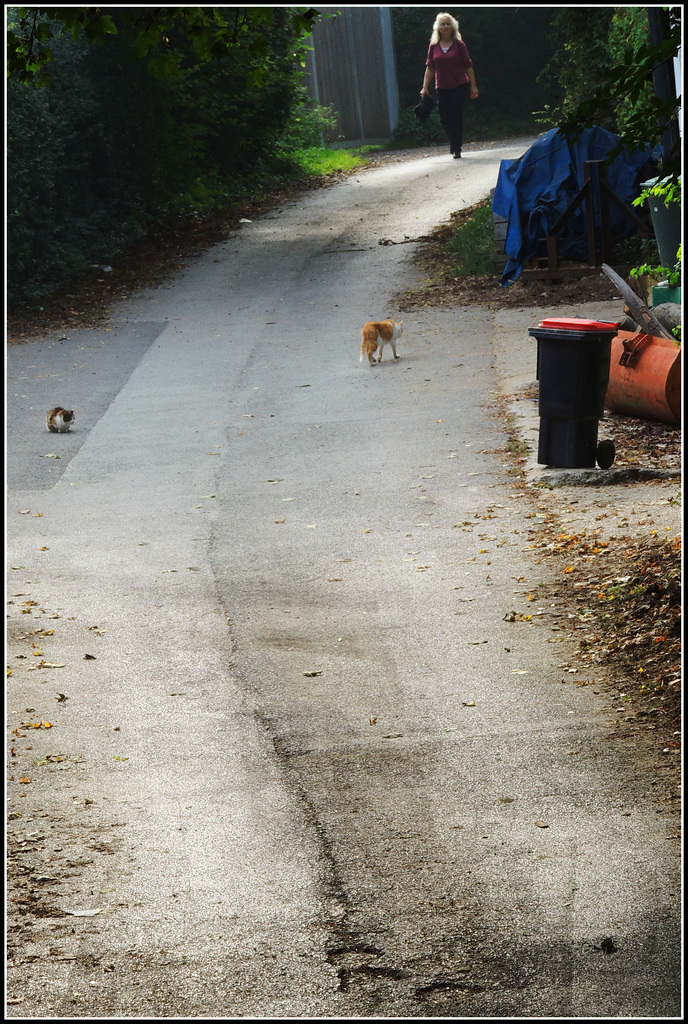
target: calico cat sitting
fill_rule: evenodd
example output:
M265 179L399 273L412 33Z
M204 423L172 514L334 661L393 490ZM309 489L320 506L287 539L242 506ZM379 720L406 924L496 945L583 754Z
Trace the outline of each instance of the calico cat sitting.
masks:
M367 355L370 365L374 365L375 361L373 357L375 352L379 350L377 362L381 362L383 348L385 344L389 344L393 350L394 361L398 360L395 343L402 333L402 323L397 323L390 319L379 322L367 322L361 330L362 338L360 359L362 363Z
M46 414L46 425L48 430L52 432L65 432L69 430L75 420L74 412L60 407L55 407Z

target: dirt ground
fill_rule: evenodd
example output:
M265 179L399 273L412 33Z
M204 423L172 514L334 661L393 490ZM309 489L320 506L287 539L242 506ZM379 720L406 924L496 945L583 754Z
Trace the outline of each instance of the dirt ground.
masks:
M601 663L613 674L623 700L633 701L634 721L643 720L660 734L664 753L680 749L681 709L681 538L661 536L658 529L643 537L619 535L602 542L599 536L569 531L563 516L553 514L545 521L550 526L542 557L560 559L571 585L557 594L574 626L580 628L582 656L592 664ZM347 176L339 172L326 178L303 181L287 186L267 199L213 220L188 224L161 234L122 257L108 273L97 268L69 284L39 310L12 311L8 317L9 343L47 334L98 326L108 319L112 305L138 289L158 285L183 268L184 263L237 228L241 217L255 218L310 189L327 187ZM457 278L448 270L447 239L471 211L462 209L424 238L413 257L425 280L407 299L406 308L478 305L493 309L524 309L534 306L572 307L593 301L608 302L617 294L606 275L550 280L521 279L508 288L501 288L499 277ZM680 505L681 427L613 415L613 434L627 461L640 470L676 471L675 503ZM436 149L373 154L368 167L442 152ZM520 457L515 443L513 457L516 469Z

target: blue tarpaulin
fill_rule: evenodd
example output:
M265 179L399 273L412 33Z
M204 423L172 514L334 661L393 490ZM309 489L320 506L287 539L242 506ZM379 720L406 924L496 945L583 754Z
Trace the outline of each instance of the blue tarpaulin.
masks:
M502 161L492 204L493 213L509 222L504 246L508 260L502 275L502 285L509 285L518 278L525 262L541 253L541 242L584 185L584 161L605 159L619 141L619 136L599 127L582 130L576 142L568 141L558 128L545 133L520 159ZM654 154L648 146L634 153L623 150L607 167L607 180L612 191L629 206L640 193L639 184L642 170ZM558 253L573 259L586 259L588 254L584 203L567 220L558 235ZM633 224L615 202L609 201L611 229L614 237L626 237L633 229ZM599 210L595 207L595 225L599 229Z

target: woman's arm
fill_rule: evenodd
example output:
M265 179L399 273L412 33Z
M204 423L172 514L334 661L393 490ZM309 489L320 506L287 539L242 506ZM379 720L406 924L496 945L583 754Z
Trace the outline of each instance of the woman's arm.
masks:
M470 86L470 98L474 99L478 98L479 94L476 82L475 75L473 67L469 67L467 70L467 74L469 78Z
M431 67L426 67L423 81L423 85L421 91L421 96L430 96L430 85L432 84L434 77L434 71Z

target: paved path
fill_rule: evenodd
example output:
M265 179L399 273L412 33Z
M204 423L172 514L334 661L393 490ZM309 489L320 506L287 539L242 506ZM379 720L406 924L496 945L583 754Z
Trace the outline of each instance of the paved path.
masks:
M494 315L484 308L425 313L405 324L398 359L370 369L357 361L361 322L394 313L394 295L412 282L411 240L488 193L502 158L520 153L490 149L455 163L443 155L363 173L243 227L165 286L122 305L109 332L27 344L10 349L10 489L8 500L10 631L11 844L25 915L11 917L10 1013L15 1016L670 1016L680 1013L677 846L650 795L652 767L629 761L600 695L579 676L552 604L533 617L530 599L547 570L532 558L533 519L512 486L494 372ZM76 427L66 436L42 432L44 410L57 401L76 407Z

